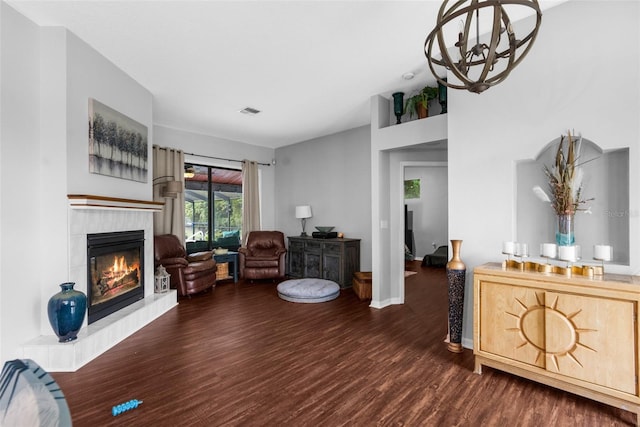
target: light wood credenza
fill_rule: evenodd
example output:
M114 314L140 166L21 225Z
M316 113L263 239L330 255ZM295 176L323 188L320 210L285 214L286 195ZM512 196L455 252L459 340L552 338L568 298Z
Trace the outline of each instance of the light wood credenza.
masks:
M475 372L481 374L483 366L488 366L636 413L640 424L640 396L638 382L640 367L639 355L640 335L637 318L640 301L640 276L632 276L607 274L590 278L582 276L569 277L557 274L503 268L500 264L490 263L474 268L474 340Z

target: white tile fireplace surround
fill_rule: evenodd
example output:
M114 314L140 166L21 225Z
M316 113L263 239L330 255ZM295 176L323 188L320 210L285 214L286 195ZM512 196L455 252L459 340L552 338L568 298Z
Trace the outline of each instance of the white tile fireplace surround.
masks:
M75 371L113 346L177 305L177 295L175 290L162 294L154 294L153 216L153 212L162 208L162 203L90 196L70 196L68 217L69 243L68 257L69 273L69 281L75 282L75 289L87 293L87 234L137 230L144 230L145 239L144 260L145 298L130 305L87 326L86 318L76 340L66 343L59 343L52 330L50 335L43 335L28 342L23 346L23 357L37 361L45 370L55 372L70 372ZM49 294L42 303L42 307L46 310Z

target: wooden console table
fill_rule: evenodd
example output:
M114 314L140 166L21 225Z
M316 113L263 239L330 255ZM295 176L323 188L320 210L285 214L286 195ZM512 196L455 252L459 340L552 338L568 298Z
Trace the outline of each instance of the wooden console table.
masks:
M288 240L288 246L289 276L295 278L307 277L327 279L336 282L343 288L352 286L353 274L360 270L360 239L339 238L323 239L299 236L290 236Z
M638 383L640 346L637 316L640 303L640 276L610 275L591 277L569 277L552 273L543 273L504 269L501 265L492 263L474 268L474 340L475 372L480 374L483 366L488 366L636 413L640 424L640 396Z

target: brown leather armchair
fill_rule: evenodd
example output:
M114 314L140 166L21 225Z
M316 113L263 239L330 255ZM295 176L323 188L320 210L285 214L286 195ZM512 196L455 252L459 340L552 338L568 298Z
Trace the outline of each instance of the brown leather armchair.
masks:
M193 254L187 255L183 245L175 235L167 234L154 236L154 245L155 267L162 264L170 275L171 288L177 289L180 296L184 296L215 288L216 280L216 263L213 257L213 251L198 252Z
M283 233L279 231L251 231L248 236L246 245L238 249L240 278L252 280L257 279L276 279L283 278L286 273L286 268L285 259L287 250L286 250Z

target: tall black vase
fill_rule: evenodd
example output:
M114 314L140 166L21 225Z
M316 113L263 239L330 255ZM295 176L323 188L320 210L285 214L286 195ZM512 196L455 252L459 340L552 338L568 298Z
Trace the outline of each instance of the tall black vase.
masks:
M449 341L447 347L449 351L457 353L463 352L463 348L461 344L463 315L464 294L466 277L466 267L464 263L460 258L460 248L463 240L451 240L453 254L451 259L446 266L446 270L448 285L449 309L448 319L449 327Z
M404 105L403 107L404 102L403 99L404 93L402 92L397 92L392 94L392 95L394 102L394 113L396 117L397 121L396 124L400 124L401 122L401 117L404 111Z
M87 306L87 298L84 293L73 289L75 283L71 282L60 284L61 291L51 297L48 302L48 317L51 325L60 342L68 342L76 339L77 335L83 324Z
M438 83L438 100L441 106L441 114L446 114L447 112L447 86L441 82L439 80ZM442 80L445 82L448 80L446 78Z

